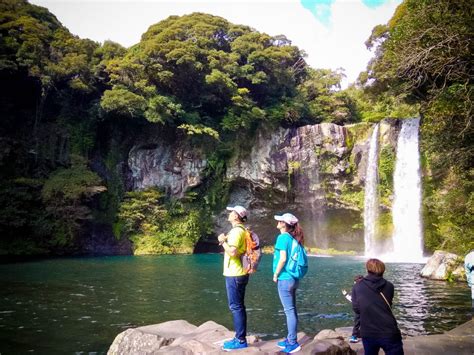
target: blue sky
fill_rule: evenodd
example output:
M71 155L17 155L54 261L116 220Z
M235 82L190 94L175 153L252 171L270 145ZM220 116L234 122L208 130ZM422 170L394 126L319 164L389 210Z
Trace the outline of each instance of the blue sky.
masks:
M304 8L310 11L319 22L326 26L331 26L331 9L336 0L301 0L301 3ZM360 0L366 7L374 9L385 4L391 2L388 0Z
M259 31L274 35L285 35L295 45L306 52L308 64L316 68L344 69L347 78L344 85L354 81L360 72L364 70L372 54L365 47L364 43L370 35L372 28L377 25L385 23L390 19L401 0L137 0L30 0L31 3L46 7L74 34L100 42L112 40L127 47L139 42L142 34L152 25L172 15L182 15L194 12L204 12L223 17L232 23L248 25Z

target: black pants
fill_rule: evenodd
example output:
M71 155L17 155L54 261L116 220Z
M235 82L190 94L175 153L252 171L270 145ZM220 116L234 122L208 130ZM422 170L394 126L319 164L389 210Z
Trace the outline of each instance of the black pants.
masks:
M352 332L352 336L356 336L354 337L360 338L360 315L356 313L354 317L354 324Z
M380 348L382 348L386 355L404 355L403 344L401 338L397 339L389 338L369 338L363 337L362 340L364 348L365 355L378 355Z

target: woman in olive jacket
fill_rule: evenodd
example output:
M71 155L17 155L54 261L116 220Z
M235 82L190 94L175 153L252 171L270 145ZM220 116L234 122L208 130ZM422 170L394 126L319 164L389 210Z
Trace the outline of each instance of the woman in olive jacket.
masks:
M380 348L384 349L386 355L403 355L403 345L400 331L398 327L397 322L392 312L391 307L394 294L394 288L393 284L382 277L385 270L385 266L383 262L377 259L369 259L366 264L366 268L368 273L362 280L354 285L352 291L352 304L354 312L360 316L360 331L364 348L365 355L374 355L378 354Z

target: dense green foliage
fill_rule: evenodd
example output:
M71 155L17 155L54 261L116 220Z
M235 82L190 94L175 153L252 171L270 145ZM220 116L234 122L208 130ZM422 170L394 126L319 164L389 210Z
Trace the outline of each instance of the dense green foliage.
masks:
M57 253L68 251L74 238L80 230L81 223L91 218L91 209L86 205L92 196L105 190L105 187L100 185L100 179L98 175L88 169L82 157L73 157L71 167L67 168L60 168L54 171L45 179L34 179L20 178L4 182L1 187L0 194L0 200L5 207L0 212L0 232L2 237L0 241L0 252L11 254L35 254L53 251Z
M348 95L333 92L340 84L343 75L327 70L314 70L307 67L302 52L283 36L272 37L255 31L246 26L234 25L219 17L198 13L181 17L173 16L151 27L143 34L141 42L130 49L125 56L108 62L106 70L109 74L112 88L105 91L100 104L104 110L129 117L144 117L151 122L183 127L192 132L199 131L217 139L216 132L254 129L261 121L296 123L303 120L312 122L325 121L345 122L354 119L355 115L352 102Z
M88 159L95 146L97 123L100 119L98 108L99 91L104 80L101 69L103 60L111 56L108 43L102 47L89 40L84 40L70 34L53 15L43 8L29 4L25 1L7 0L0 3L0 76L2 83L0 87L0 107L2 119L0 130L1 200L4 207L0 211L0 248L2 252L11 254L70 253L74 248L74 242L84 222L94 217L90 204L93 196L104 190L100 177L89 168Z
M124 233L130 234L134 245L134 251L135 255L149 254L193 253L195 244L202 235L206 235L209 231L209 221L202 216L200 211L182 202L176 202L165 205L164 195L154 188L148 190L127 192L118 214L120 224Z
M334 120L342 122L354 119L350 99L336 92L342 75L326 70L313 70L306 66L303 53L283 36L272 37L245 26L231 24L223 18L198 13L181 17L173 16L150 27L138 44L128 49L110 41L100 44L74 36L47 10L22 0L8 0L0 2L0 108L3 121L0 130L1 202L0 252L5 253L60 253L73 251L78 237L88 222L112 225L117 237L132 237L137 253L158 252L190 252L198 235L206 235L209 228L196 222L201 213L208 215L225 205L228 187L224 179L226 162L252 134L255 128L264 121L291 125ZM125 194L127 188L123 170L118 168L126 158L132 141L151 126L160 126L157 135L182 137L183 133L209 154L203 183L195 193L197 202L184 201L181 210L166 196L154 196L164 208L165 216L155 215L138 203L147 193L133 197ZM146 221L130 227L134 214L146 214Z
M0 4L0 162L0 254L74 253L81 235L95 224L108 225L117 238L131 238L135 254L192 252L197 239L210 233L210 215L226 206L230 188L225 180L226 166L241 153L248 152L258 127L295 127L323 122L342 124L365 121L349 130L346 143L349 149L368 132L368 124L389 117L402 118L422 114L425 185L425 219L428 249L443 248L462 252L472 247L473 206L472 187L472 62L470 45L472 10L468 1L404 1L388 25L376 27L367 43L376 52L367 72L360 75L359 85L340 91L343 72L307 67L303 52L283 36L270 36L246 26L233 24L222 18L200 13L171 17L149 27L139 43L127 49L111 41L100 44L73 35L47 10L22 0L3 0ZM148 133L158 140L187 139L206 156L207 164L201 185L177 201L157 190L131 191L124 166L131 147ZM393 170L393 152L382 150L380 158L380 191L383 204L389 207ZM362 210L363 192L359 186L345 186L330 197L353 209ZM321 155L322 175L330 173L337 158ZM289 164L288 185L299 166ZM390 229L386 212L380 222L386 232ZM350 166L345 173L354 173L354 162L345 156Z
M472 39L474 35L472 2L468 0L452 1L423 0L405 0L398 8L388 24L375 27L366 45L376 49L375 56L369 65L368 72L361 76L361 81L365 84L366 92L380 102L384 102L388 96L395 100L418 105L423 119L422 132L422 149L425 153L425 195L424 204L425 212L426 244L429 249L441 248L463 253L474 248L472 233L474 229L473 161L473 130L472 119L474 96L472 49Z

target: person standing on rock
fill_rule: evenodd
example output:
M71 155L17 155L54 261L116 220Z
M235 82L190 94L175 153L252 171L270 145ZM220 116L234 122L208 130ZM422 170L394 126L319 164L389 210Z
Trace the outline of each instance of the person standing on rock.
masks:
M394 287L392 283L384 279L383 275L385 271L385 264L381 261L377 259L369 259L366 264L367 275L353 286L352 293L352 305L354 312L360 316L360 332L364 349L365 355L375 355L379 353L379 349L382 348L386 355L403 355L404 353L401 335L397 322L392 312L391 306L394 295Z
M226 288L229 308L232 314L235 333L234 339L224 342L222 350L229 351L248 347L246 339L247 317L244 300L246 287L250 276L244 271L240 257L245 251L245 229L244 224L247 220L248 212L244 207L238 205L234 207L226 207L229 212L228 221L232 224L232 229L227 234L220 234L218 237L219 244L223 247L224 251L223 275L225 276Z
M468 284L471 289L471 309L473 313L473 318L474 316L474 250L473 250L465 256L464 267L465 267L466 277Z
M286 317L288 333L287 338L277 343L278 347L282 348L281 352L288 353L293 353L301 350L301 346L297 343L297 336L298 316L296 306L296 291L299 284L299 280L292 277L287 271L286 267L290 258L294 238L300 245L304 245L304 232L298 224L298 219L293 215L288 212L280 216L275 214L274 218L278 221L277 228L281 232L277 237L274 248L273 269L273 281L277 284L278 292Z

